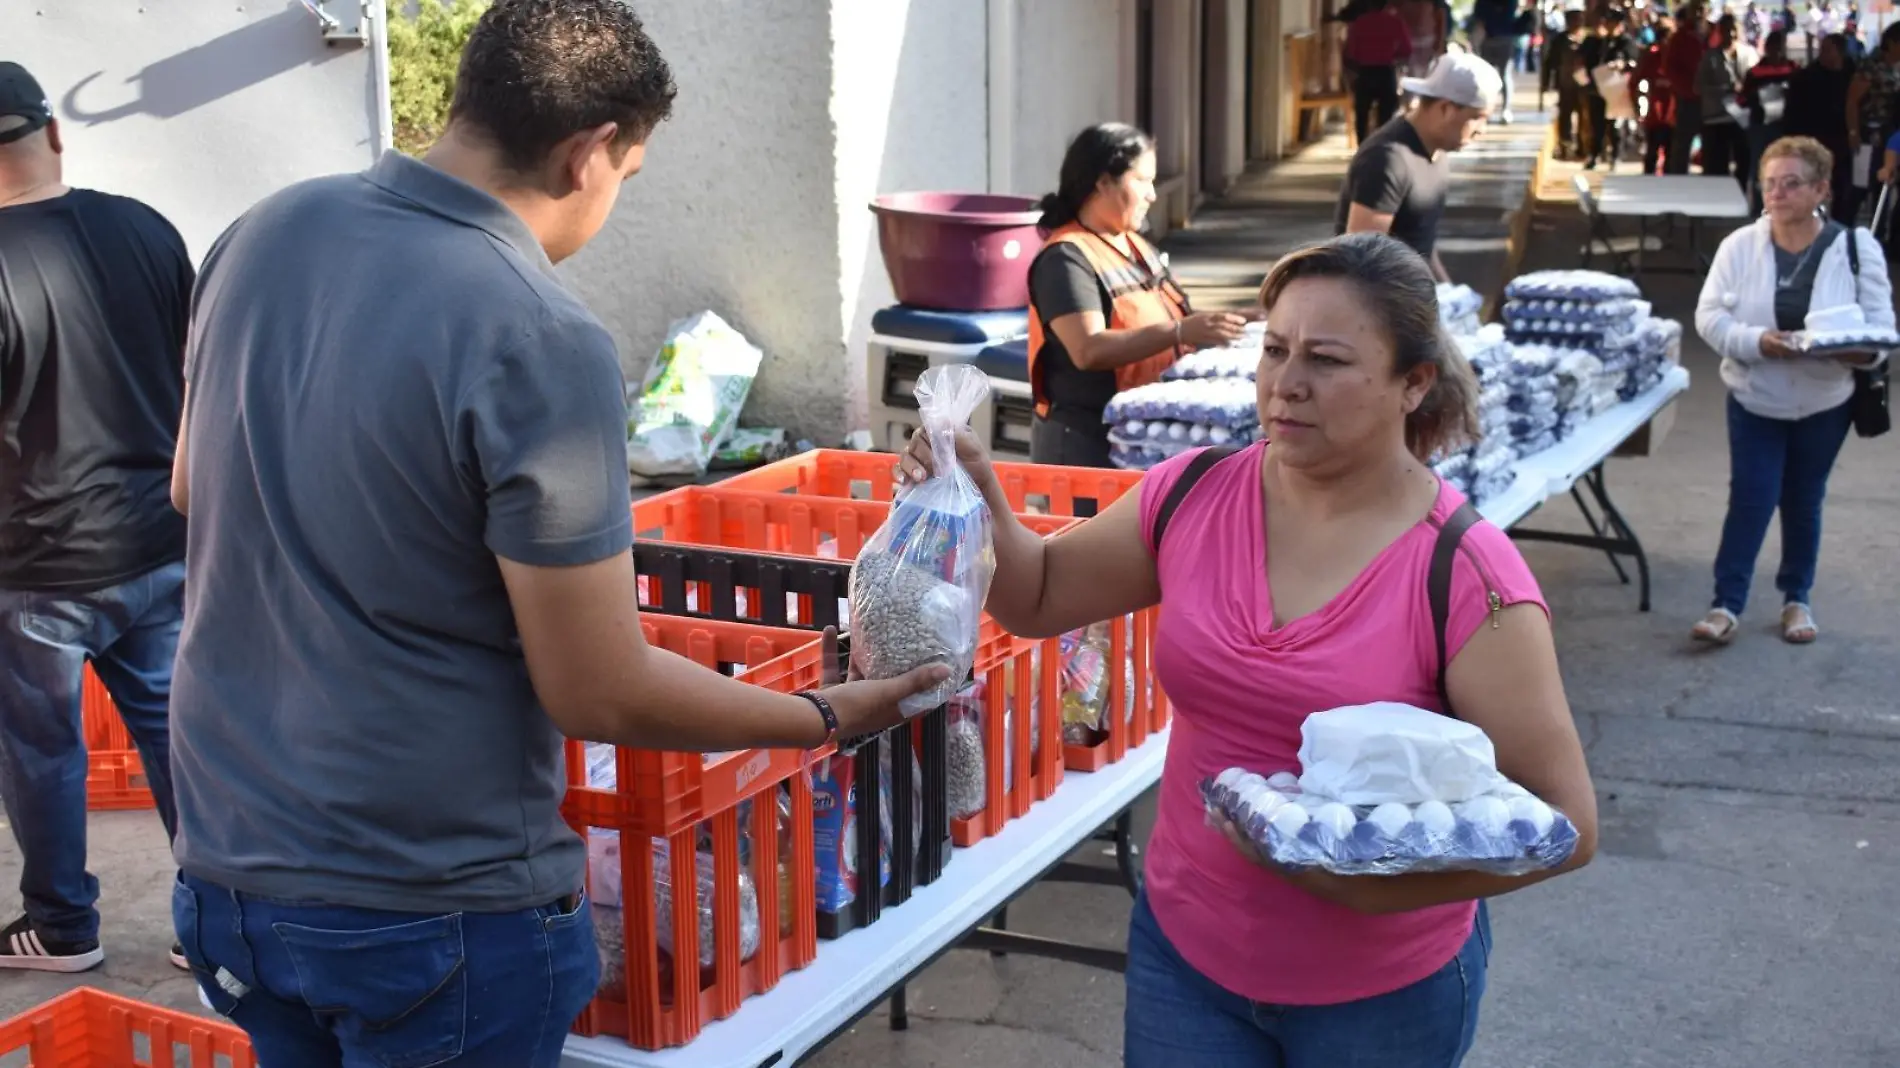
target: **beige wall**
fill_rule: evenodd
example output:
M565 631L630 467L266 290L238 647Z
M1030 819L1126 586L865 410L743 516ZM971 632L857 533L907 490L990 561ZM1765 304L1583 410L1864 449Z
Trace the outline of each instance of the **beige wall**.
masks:
M867 408L862 356L872 314L895 301L880 253L870 201L880 193L921 190L984 192L988 187L987 25L981 0L832 0L833 72L830 114L835 137L835 190L843 303L836 313L843 347L834 355L843 362L820 382L833 397L843 381L846 403L839 417L854 427L864 425Z
M1007 9L1013 20L1011 68L1015 100L1011 108L1008 179L997 191L1039 196L1056 188L1061 162L1068 143L1080 129L1104 121L1132 121L1133 79L1125 57L1133 14L1133 0L1010 0L991 9Z

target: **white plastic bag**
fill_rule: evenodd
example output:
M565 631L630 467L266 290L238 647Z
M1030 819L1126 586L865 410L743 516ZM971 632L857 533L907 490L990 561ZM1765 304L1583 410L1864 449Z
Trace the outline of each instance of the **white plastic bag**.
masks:
M1382 702L1334 709L1309 715L1302 726L1300 790L1325 797L1350 805L1415 804L1431 800L1451 805L1494 792L1508 782L1496 769L1495 749L1481 727L1401 703Z
M924 432L929 434L935 462L933 476L899 493L886 520L865 545L853 565L849 591L853 662L866 679L889 679L930 664L946 664L952 671L944 682L899 704L908 717L945 704L963 685L973 666L982 611L994 569L992 517L982 494L956 460L954 434L991 395L988 376L966 364L930 368L919 378L915 391Z
M672 324L637 393L628 390L629 473L647 479L692 479L704 474L716 450L731 436L764 355L715 313L708 310Z

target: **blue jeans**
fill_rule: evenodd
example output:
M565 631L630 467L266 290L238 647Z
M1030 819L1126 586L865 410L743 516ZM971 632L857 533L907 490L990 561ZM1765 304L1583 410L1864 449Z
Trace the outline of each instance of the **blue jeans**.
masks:
M1474 1040L1490 955L1489 915L1481 902L1472 934L1458 956L1430 977L1391 993L1342 1004L1322 1006L1285 1006L1257 1003L1225 989L1195 970L1168 942L1143 895L1137 900L1131 924L1126 985L1124 1060L1125 1068L1170 1068L1192 1064L1196 1068L1458 1068Z
M181 873L172 893L175 930L200 989L213 1009L247 1031L260 1064L301 1068L420 1068L450 1064L470 1068L557 1068L569 1028L599 986L600 962L586 899L507 913L416 914L278 901L236 892Z
M82 593L0 590L0 796L22 857L21 889L27 914L44 938L87 943L98 938L99 918L95 905L100 889L86 862L88 760L82 732L81 691L84 665L88 660L112 697L140 754L160 818L169 835L176 829L169 763L169 691L182 618L183 562L165 566L113 587Z
M1780 512L1783 557L1775 581L1786 603L1809 603L1820 550L1822 509L1828 478L1852 423L1848 404L1798 420L1771 419L1748 412L1730 395L1726 405L1731 464L1729 505L1714 566L1715 590L1713 605L1740 615L1746 604L1756 561L1772 517Z

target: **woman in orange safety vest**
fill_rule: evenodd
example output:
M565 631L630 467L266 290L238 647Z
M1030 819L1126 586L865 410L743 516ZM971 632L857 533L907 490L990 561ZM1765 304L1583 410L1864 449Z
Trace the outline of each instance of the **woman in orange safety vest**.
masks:
M1109 440L1103 412L1115 392L1154 381L1182 353L1239 338L1246 318L1227 312L1194 313L1156 249L1138 233L1155 198L1156 161L1151 138L1132 126L1112 122L1084 129L1069 146L1062 165L1059 189L1041 201L1046 244L1031 265L1028 364L1036 411L1030 442L1033 462L1088 467L1109 467Z

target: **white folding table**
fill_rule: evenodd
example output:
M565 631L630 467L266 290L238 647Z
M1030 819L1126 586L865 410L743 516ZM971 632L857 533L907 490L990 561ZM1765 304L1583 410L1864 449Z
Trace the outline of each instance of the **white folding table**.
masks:
M1604 177L1597 198L1597 212L1606 217L1637 217L1642 250L1646 248L1650 219L1660 217L1687 219L1688 249L1695 262L1695 267L1655 267L1646 262L1645 252L1638 251L1635 261L1638 277L1647 270L1694 273L1707 270L1711 261L1701 248L1699 239L1700 223L1705 220L1746 219L1750 214L1749 203L1735 179L1719 176L1667 175L1609 175Z

